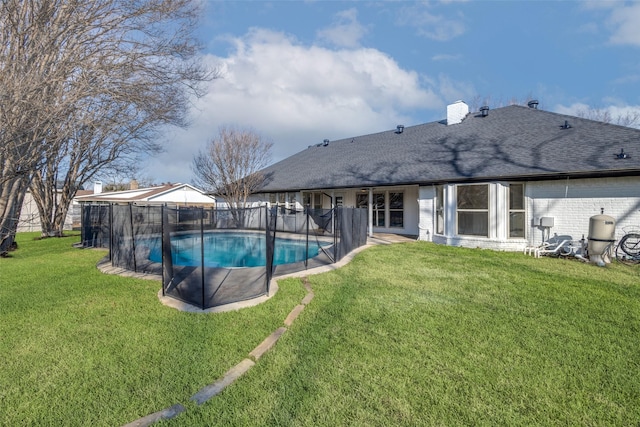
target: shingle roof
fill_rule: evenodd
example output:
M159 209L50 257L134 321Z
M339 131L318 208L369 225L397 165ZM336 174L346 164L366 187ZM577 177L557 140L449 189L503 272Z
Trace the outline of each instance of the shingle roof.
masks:
M162 184L164 185L153 187L110 192L98 193L96 194L92 193L84 195L78 195L76 199L83 202L92 201L123 201L127 202L142 201L146 201L152 196L166 192L183 185L184 184Z
M120 191L99 193L96 194L92 193L83 195L77 194L75 200L82 203L89 202L112 202L116 203L145 202L162 203L166 202L203 203L215 203L215 198L206 195L200 190L188 184L177 183L173 184L169 183L154 187L142 188L137 189ZM203 196L200 200L190 197L194 194ZM190 190L190 193L180 191L179 193L175 190L180 190L184 188ZM174 197L161 199L161 197L170 195L174 193Z
M442 122L434 122L405 128L401 134L394 130L332 141L327 146L319 143L264 169L266 180L261 192L290 191L308 189L341 188L503 179L542 179L563 176L610 176L640 173L640 130L515 105L491 110L485 118L478 113L471 113L459 124L448 126ZM622 148L631 157L624 159L617 159ZM571 126L563 129L565 121Z

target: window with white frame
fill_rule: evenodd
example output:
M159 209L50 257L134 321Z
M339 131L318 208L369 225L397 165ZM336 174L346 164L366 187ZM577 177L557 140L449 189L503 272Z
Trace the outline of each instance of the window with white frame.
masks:
M509 199L509 238L525 238L525 207L524 188L524 184L520 183L513 183L509 185L508 197Z
M400 192L389 192L389 226L393 228L404 228L404 193Z
M322 199L322 193L313 193L313 208L316 209L321 209L323 208Z
M372 205L373 215L373 226L383 228L404 228L404 192L395 191L383 192L374 192ZM356 196L356 206L359 208L368 208L368 201L369 203L368 193L358 193Z
M385 214L385 193L373 193L373 225L377 227L386 227Z
M457 191L457 234L464 235L488 237L489 227L489 186L486 184L472 184L468 185L458 185L456 189Z

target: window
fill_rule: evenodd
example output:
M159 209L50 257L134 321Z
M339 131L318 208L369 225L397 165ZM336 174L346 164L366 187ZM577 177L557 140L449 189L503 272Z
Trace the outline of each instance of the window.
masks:
M344 196L340 195L339 196L335 196L335 206L338 207L339 207L343 206L343 202Z
M404 193L400 192L389 192L389 226L393 227L404 228L404 220L403 199Z
M377 227L386 227L385 216L385 193L373 193L373 225Z
M524 188L524 184L509 184L509 238L525 238L525 211Z
M372 205L373 215L373 227L404 228L404 193L400 192L379 192L373 194L373 201ZM368 193L358 193L356 196L356 206L359 208L368 208Z
M269 196L269 200L270 204L275 204L276 202L276 194L274 193L270 193Z
M302 198L303 204L305 207L310 206L311 202L311 193L305 192L302 193Z
M356 199L356 204L357 208L368 208L368 194L366 193L358 193Z
M313 198L314 202L313 207L315 209L322 209L322 194L320 193L313 193Z
M436 188L435 213L436 217L436 234L444 234L444 186L439 184Z
M488 213L489 187L485 184L477 185L461 185L457 186L457 226L459 235L467 235L488 237L488 223L489 217Z

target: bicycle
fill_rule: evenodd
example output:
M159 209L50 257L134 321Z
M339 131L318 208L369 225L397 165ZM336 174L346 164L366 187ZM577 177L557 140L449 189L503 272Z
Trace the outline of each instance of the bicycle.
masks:
M618 243L615 250L616 258L618 261L626 264L636 264L640 263L640 229L636 228L628 230L624 228L625 233Z

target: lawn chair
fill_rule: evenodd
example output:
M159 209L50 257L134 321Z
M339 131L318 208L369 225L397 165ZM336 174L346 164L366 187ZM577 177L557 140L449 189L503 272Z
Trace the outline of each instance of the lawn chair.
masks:
M524 253L535 256L537 258L543 255L552 256L576 256L580 257L584 250L584 244L583 240L575 240L570 236L566 235L562 236L556 234L538 246L529 246L524 249Z

